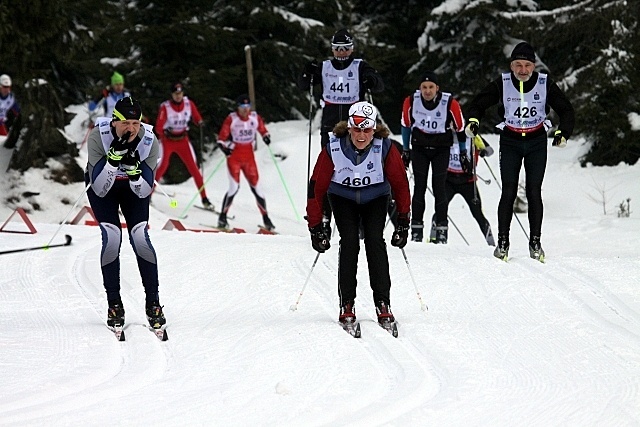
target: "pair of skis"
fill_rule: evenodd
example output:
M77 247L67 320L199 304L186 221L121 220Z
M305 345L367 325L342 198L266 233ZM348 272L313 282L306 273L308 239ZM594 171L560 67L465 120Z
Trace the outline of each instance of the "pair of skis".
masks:
M353 337L356 338L361 338L361 332L360 323L357 321L347 321L343 323L340 323L343 329ZM393 321L386 320L381 322L377 322L377 324L397 339L398 333L397 322Z
M247 232L243 229L234 227L230 227L224 228L211 225L207 224L201 224L201 225L212 228L224 232L241 234ZM269 229L262 225L258 225L258 234L265 234L274 235L279 233ZM200 209L209 211L219 215L221 213L212 207L210 208L201 207L203 206L193 205ZM228 216L227 219L230 220L234 220L236 216Z
M543 253L537 252L531 252L530 255L531 258L539 262L544 264L545 262L545 257ZM508 252L503 255L494 253L494 256L500 260L506 262L508 262Z
M241 234L246 233L245 229L234 227L225 228L219 227L213 225L201 223L200 225L207 227L212 228L221 232ZM279 234L276 232L268 229L262 225L257 225L258 229L257 235L258 234L275 235Z
M150 326L146 327L148 329L161 341L167 341L168 337L166 329L166 325L162 325L162 326L158 328L154 328ZM126 341L126 338L124 328L124 324L119 326L108 326L109 329L114 333L116 340L122 342Z

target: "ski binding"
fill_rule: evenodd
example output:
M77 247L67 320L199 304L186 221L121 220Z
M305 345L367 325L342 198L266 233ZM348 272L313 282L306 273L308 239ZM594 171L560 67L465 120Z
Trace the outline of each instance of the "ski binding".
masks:
M108 327L114 334L117 340L117 341L124 342L126 339L124 331L124 326L120 325L118 326L108 326Z
M161 327L156 328L149 326L149 330L153 332L156 336L156 337L162 341L167 341L168 337L166 329L166 325L159 326Z
M388 332L394 337L397 338L398 336L398 331L397 324L395 321L383 320L382 322L378 322L379 326L381 327Z
M346 321L343 323L341 323L342 328L353 337L356 338L360 338L361 336L361 330L359 322L355 321Z

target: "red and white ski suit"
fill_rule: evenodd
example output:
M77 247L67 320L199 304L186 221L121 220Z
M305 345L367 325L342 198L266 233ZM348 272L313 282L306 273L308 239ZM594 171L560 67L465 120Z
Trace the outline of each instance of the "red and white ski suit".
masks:
M229 187L224 199L221 211L226 214L235 195L239 191L240 173L242 171L247 180L256 199L261 215L266 215L266 204L263 192L259 187L259 175L255 161L253 145L258 131L262 137L269 136L268 131L261 116L255 112L251 112L244 118L236 112L232 112L225 119L220 129L218 142L232 150L232 154L227 157L227 164L229 180Z
M155 127L155 131L161 143L160 155L161 159L156 174L156 180L159 182L169 166L170 158L173 153L177 154L187 168L188 171L193 178L202 198L207 198L203 178L197 165L196 154L189 140L188 133L189 128L188 123L192 120L197 126L202 126L203 120L199 112L195 103L185 95L180 103L170 100L165 101L161 104Z

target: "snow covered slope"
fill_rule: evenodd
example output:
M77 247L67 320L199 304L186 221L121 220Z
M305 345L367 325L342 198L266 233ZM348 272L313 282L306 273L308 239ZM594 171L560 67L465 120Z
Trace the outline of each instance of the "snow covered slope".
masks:
M251 232L244 235L161 230L169 218L177 219L196 191L193 182L162 187L179 205L172 209L163 193L154 193L150 235L159 257L161 299L168 321L169 342L161 342L145 328L144 295L131 249L126 238L122 247L122 292L128 326L126 343L117 342L105 325L106 303L99 266L100 234L96 226L58 225L82 193L83 183L65 186L50 183L38 170L0 181L4 194L38 188L41 210L29 212L38 231L35 235L0 233L0 250L26 247L63 242L65 233L73 236L72 246L0 256L0 425L237 425L241 426L392 425L533 425L640 425L640 220L634 211L629 219L616 217L616 205L625 199L640 200L640 165L581 169L575 161L584 148L576 141L564 150L551 149L544 187L545 213L542 242L548 257L544 265L528 258L527 241L517 222L513 221L511 259L507 264L495 259L461 198L453 199L449 213L471 245L466 245L454 229L447 245L410 243L405 249L416 284L430 310L422 312L409 271L400 251L389 246L392 283L392 307L398 320L400 335L396 340L376 325L364 254L360 258L357 314L362 323L362 339L353 339L338 327L337 267L338 238L334 236L332 249L320 256L296 313L288 310L297 298L315 257L304 222L295 217L304 215L308 135L305 121L270 124L273 152L288 155L278 163L292 198L293 208L268 149L262 144L256 153L270 213L280 236L255 235L260 217L245 180L232 208L233 225ZM495 231L499 191L495 183L479 185L486 213ZM226 172L222 166L207 185L210 200L218 207L226 188ZM191 229L217 221L213 213L191 208L182 222ZM216 153L205 164L205 176L221 161ZM597 195L603 187L608 200L606 216ZM0 218L5 220L16 206L1 205ZM499 174L497 154L488 160L494 174ZM313 130L313 164L320 140ZM477 172L495 181L483 162ZM427 216L433 212L432 198L427 199ZM83 135L81 128L66 133ZM526 228L526 215L519 216Z

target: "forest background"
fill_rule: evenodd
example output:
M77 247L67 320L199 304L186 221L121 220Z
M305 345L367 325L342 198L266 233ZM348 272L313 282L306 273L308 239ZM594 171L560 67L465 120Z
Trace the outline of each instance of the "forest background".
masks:
M374 95L374 102L392 131L398 134L402 99L417 89L420 74L429 68L439 73L441 90L453 93L464 106L491 80L508 69L510 50L522 39L534 45L538 57L537 70L549 73L574 103L577 120L573 141L582 137L591 147L580 163L599 165L634 164L640 157L639 121L640 107L640 41L638 1L494 0L399 1L323 0L306 1L238 0L130 1L66 0L55 1L26 0L0 3L0 71L13 77L13 89L22 107L23 126L10 167L20 171L43 166L52 156L69 167L55 178L73 183L82 180L82 172L74 161L79 141L69 141L60 130L72 119L64 107L89 101L108 85L111 74L116 70L125 76L126 87L140 100L149 122L154 124L159 104L170 97L170 84L182 80L187 95L196 102L207 123L202 136L194 126L190 133L199 157L215 148L216 133L225 116L233 109L235 96L248 92L245 47L251 46L257 109L267 122L308 118L318 113L317 91L311 101L309 93L298 90L295 82L306 61L330 58L330 37L338 28L348 28L355 37L355 56L363 58L377 69L385 81L385 92ZM181 162L174 162L165 180L179 182L189 177ZM493 133L499 120L495 107L481 123L481 132Z

